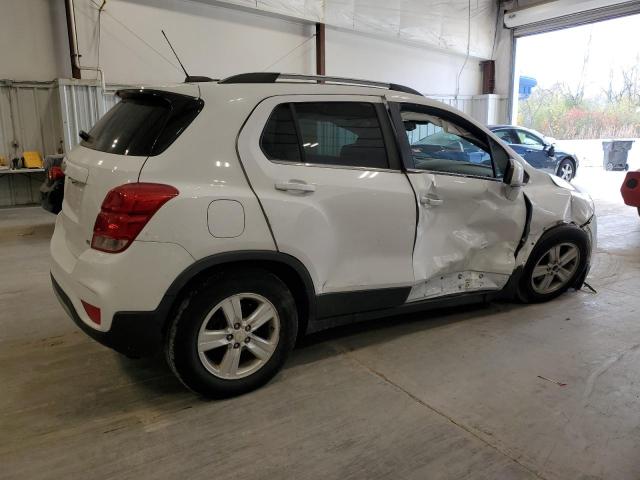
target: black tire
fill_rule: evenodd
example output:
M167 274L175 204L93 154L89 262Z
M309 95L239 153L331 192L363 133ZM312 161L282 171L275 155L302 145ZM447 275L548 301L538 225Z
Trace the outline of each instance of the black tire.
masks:
M573 160L572 160L568 158L564 158L558 165L556 173L556 175L562 178L562 171L564 166L566 165L570 165L572 173L571 174L571 178L569 179L564 179L567 181L572 181L575 177L576 173L576 168L574 163Z
M640 215L640 207L637 207L638 213L639 217Z
M168 333L165 351L169 366L185 386L197 393L210 398L222 398L236 396L253 390L265 384L279 372L295 343L298 326L297 310L294 299L287 287L278 277L263 269L242 269L225 272L218 272L192 291L180 306ZM226 298L241 293L257 294L267 299L277 311L280 325L277 345L271 356L260 369L246 377L231 380L218 377L205 368L198 354L197 341L201 326L210 311Z
M584 274L589 261L590 247L588 235L582 230L576 226L564 225L552 229L544 234L532 251L526 264L519 282L518 296L523 302L530 303L539 303L551 300L559 296L572 287L576 287L577 282ZM532 277L534 268L546 253L553 247L561 244L571 244L577 247L580 254L579 263L575 271L568 281L560 288L552 293L542 294L535 291L532 284Z

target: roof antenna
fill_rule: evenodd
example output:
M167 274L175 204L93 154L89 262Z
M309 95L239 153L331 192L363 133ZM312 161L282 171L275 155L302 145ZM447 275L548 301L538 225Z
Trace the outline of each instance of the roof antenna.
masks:
M162 33L173 53L178 61L179 64L185 74L185 83L194 82L205 82L212 81L212 79L208 77L204 76L190 76L168 38L164 30L161 30Z

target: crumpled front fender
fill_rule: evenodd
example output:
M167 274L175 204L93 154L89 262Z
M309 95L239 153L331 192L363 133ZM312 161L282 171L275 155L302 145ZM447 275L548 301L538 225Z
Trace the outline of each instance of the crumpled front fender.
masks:
M596 223L594 202L588 194L580 191L572 185L554 176L545 174L538 174L535 182L525 187L524 192L530 202L530 223L527 237L517 257L517 265L524 265L529 257L532 250L542 235L547 231L559 225L572 224L586 231L591 239L591 251L596 247Z

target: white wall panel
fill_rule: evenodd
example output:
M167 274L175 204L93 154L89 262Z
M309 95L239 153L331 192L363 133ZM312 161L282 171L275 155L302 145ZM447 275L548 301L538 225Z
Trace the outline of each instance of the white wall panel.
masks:
M496 95L452 96L440 95L430 95L429 98L442 102L459 110L486 125L493 125L506 123L508 118L508 98L504 96Z
M493 35L498 4L493 0L392 0L257 0L254 5L243 4L257 10L289 16L311 22L323 22L330 26L344 28L367 33L375 33L402 40L416 41L432 47L442 48L452 52L466 53L469 4L471 5L471 55L481 58L488 58L491 53ZM238 4L237 0L220 0L216 3ZM213 0L198 0L209 3Z
M28 81L50 81L59 77L70 76L70 62L68 52L68 45L65 22L64 5L63 0L0 0L0 79L10 79Z
M326 66L328 75L342 76L392 82L407 85L425 94L450 95L456 92L457 77L464 62L464 57L448 55L442 52L396 42L392 42L354 32L332 29L327 29L326 46ZM470 58L460 79L460 94L478 94L481 87L481 74L478 61Z
M165 30L190 73L218 78L241 72L262 71L268 68L295 73L312 73L314 66L314 45L312 40L291 54L286 54L312 36L313 26L261 14L182 0L129 1L121 0L110 0L102 16L100 59L108 83L155 84L183 81L184 75L161 33L161 29ZM84 66L94 66L98 63L96 26L97 10L91 0L75 0L80 52ZM83 78L96 78L92 72L83 72Z
M327 74L376 79L388 79L415 86L424 92L450 94L456 92L456 79L464 60L467 38L467 1L412 0L328 0L324 3L314 0L236 0L232 2L213 0L188 1L181 0L110 0L102 16L100 62L105 71L107 82L142 84L154 84L182 80L183 76L159 29L164 28L191 73L218 78L241 72L270 70L297 73L315 73L315 51L312 25L304 23L323 19L327 24ZM495 21L495 2L488 0L473 0L472 7L471 56L461 79L460 94L478 94L480 89L479 57L490 57ZM97 64L96 8L91 0L76 0L80 49L83 64L89 66ZM91 72L83 72L83 78L95 78ZM232 4L242 10L222 6ZM283 15L290 19L268 15Z
M437 58L438 68L433 70L432 92L445 92L453 73L459 68L466 50L468 0L108 0L102 16L100 59L108 83L155 84L182 80L183 75L160 32L162 28L166 30L190 71L215 78L245 71L271 70L298 73L314 73L315 58L313 39L289 54L296 47L312 36L314 28L306 22L324 21L334 31L350 31L355 35L335 38L351 41L357 34L374 35L378 42L372 42L372 51L383 41L392 45L382 49L413 59L419 64L430 64L430 58ZM63 0L3 0L0 22L0 77L21 80L47 80L71 76ZM471 5L471 58L468 68L471 78L477 75L477 59L491 56L497 6L495 0L472 0ZM98 62L97 0L75 0L81 60L84 66L95 66ZM329 74L344 74L357 77L365 76L371 70L355 62L347 72L328 70ZM473 80L460 90L464 94L478 94L479 82ZM401 83L425 83L406 76ZM351 44L343 44L347 58L353 49ZM391 60L381 55L378 64L383 65ZM83 72L83 78L95 78L91 72ZM336 58L334 64L345 64L345 59ZM332 55L341 57L341 49L336 49Z

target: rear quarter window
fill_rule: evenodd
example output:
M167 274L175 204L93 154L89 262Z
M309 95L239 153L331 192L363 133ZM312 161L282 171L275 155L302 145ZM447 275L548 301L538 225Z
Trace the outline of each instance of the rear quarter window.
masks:
M204 103L201 99L172 93L153 91L136 91L119 91L121 100L98 121L89 133L89 138L82 141L82 146L95 150L118 155L133 156L155 156L165 151L191 123L202 109Z

